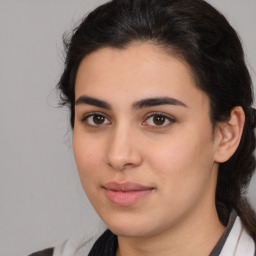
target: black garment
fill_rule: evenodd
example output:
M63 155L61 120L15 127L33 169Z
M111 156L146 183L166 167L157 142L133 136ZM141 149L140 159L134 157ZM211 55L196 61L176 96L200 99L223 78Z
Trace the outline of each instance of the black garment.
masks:
M106 230L96 241L93 246L88 256L116 256L117 244L118 244L117 240L117 236L113 234L110 230ZM234 224L235 221L237 216L236 212L233 210L230 215L229 220L227 227L225 231L214 248L213 249L209 256L219 256L220 253ZM28 256L52 256L53 254L53 248L50 248L30 255Z
M218 256L220 253L225 243L232 228L235 222L237 215L236 211L234 210L232 210L232 211L229 218L228 224L224 232L214 248L213 249L209 256Z
M28 256L52 256L53 254L54 248L50 248L40 251L34 253Z
M117 244L117 236L113 234L110 230L107 230L100 236L93 246L88 256L116 256ZM233 210L230 215L229 220L227 227L225 231L214 248L213 249L209 256L219 256L220 253L235 222L237 215L235 211Z
M110 230L106 230L98 239L94 244L88 256L116 256L117 244L117 236L113 234Z

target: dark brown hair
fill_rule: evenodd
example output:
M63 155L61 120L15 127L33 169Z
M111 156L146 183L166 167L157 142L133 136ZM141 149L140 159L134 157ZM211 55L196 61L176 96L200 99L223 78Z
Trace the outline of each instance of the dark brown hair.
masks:
M74 127L74 103L75 99L74 88L76 75L79 64L84 57L94 51L106 46L118 48L124 48L134 41L149 41L174 53L183 58L189 65L193 73L197 86L209 96L211 111L211 120L214 128L217 122L228 121L232 109L236 106L242 106L246 117L244 129L239 147L235 153L227 162L220 164L216 192L216 206L221 222L226 225L232 208L236 210L247 230L256 242L256 220L255 215L245 196L247 187L255 169L255 159L253 153L255 146L255 136L254 132L255 122L255 114L252 108L253 99L251 79L245 63L243 49L237 34L222 14L221 14L205 1L200 0L114 0L99 7L89 14L75 30L69 41L65 41L67 53L66 57L65 68L58 86L61 92L62 104L70 106L71 116L71 126Z

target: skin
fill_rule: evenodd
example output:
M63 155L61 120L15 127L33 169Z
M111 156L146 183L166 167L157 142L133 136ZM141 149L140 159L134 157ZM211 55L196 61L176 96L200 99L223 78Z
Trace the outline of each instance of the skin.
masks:
M238 145L243 125L243 111L238 106L232 113L230 122L219 126L213 130L209 115L209 100L207 95L196 87L189 68L185 62L165 52L160 48L149 43L136 43L125 49L104 48L92 53L84 58L79 67L75 85L75 121L73 136L74 153L82 185L92 205L111 231L118 235L118 246L117 255L127 256L132 255L192 255L209 255L225 229L218 219L215 204L215 190L219 163L227 160L233 153ZM106 197L104 185L113 181L121 183L126 181L133 182L152 188L150 193L132 205L126 206L115 205ZM159 105L134 107L136 102L150 98L161 98L167 97L180 101ZM80 100L86 96L99 101ZM156 117L160 118L160 122L156 122Z

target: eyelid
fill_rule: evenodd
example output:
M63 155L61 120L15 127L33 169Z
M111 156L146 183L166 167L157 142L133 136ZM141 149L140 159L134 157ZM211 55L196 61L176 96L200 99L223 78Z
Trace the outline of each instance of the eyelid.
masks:
M90 111L92 112L89 112L83 115L81 119L82 124L83 123L86 123L86 125L94 128L101 128L99 127L103 126L107 124L96 125L98 124L92 125L85 121L89 120L87 119L95 115L103 116L105 118L109 121L110 124L111 122L111 120L109 116L101 112L95 111L97 112L93 111Z
M145 116L143 119L142 125L150 127L156 129L166 128L167 127L173 123L176 122L176 119L172 116L168 114L161 112L157 112L157 111L155 112L151 112L146 115ZM88 126L94 128L100 128L107 125L111 124L112 122L110 117L104 113L97 111L92 111L87 113L86 113L82 116L81 121L81 122L86 124ZM162 125L155 125L147 124L147 120L150 118L154 117L155 116L161 116L165 118L169 121L168 124ZM95 115L99 115L102 116L107 119L108 123L106 124L98 124L100 125L94 124L90 124L87 122L86 121L91 117Z
M168 114L161 112L152 112L146 115L142 124L148 126L150 126L156 129L159 129L164 128L177 121L176 120L173 116L172 116ZM170 122L166 125L151 125L145 124L147 120L152 117L154 117L155 116L161 116L167 119Z

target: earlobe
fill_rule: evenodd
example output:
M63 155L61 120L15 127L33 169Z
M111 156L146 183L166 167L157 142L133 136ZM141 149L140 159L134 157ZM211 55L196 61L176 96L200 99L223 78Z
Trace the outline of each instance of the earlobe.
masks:
M241 106L238 106L233 108L230 115L230 119L226 122L218 124L217 131L218 134L217 147L215 154L215 158L214 160L219 163L222 163L228 160L235 152L239 145L241 138L243 130L245 119L245 115L243 110Z

